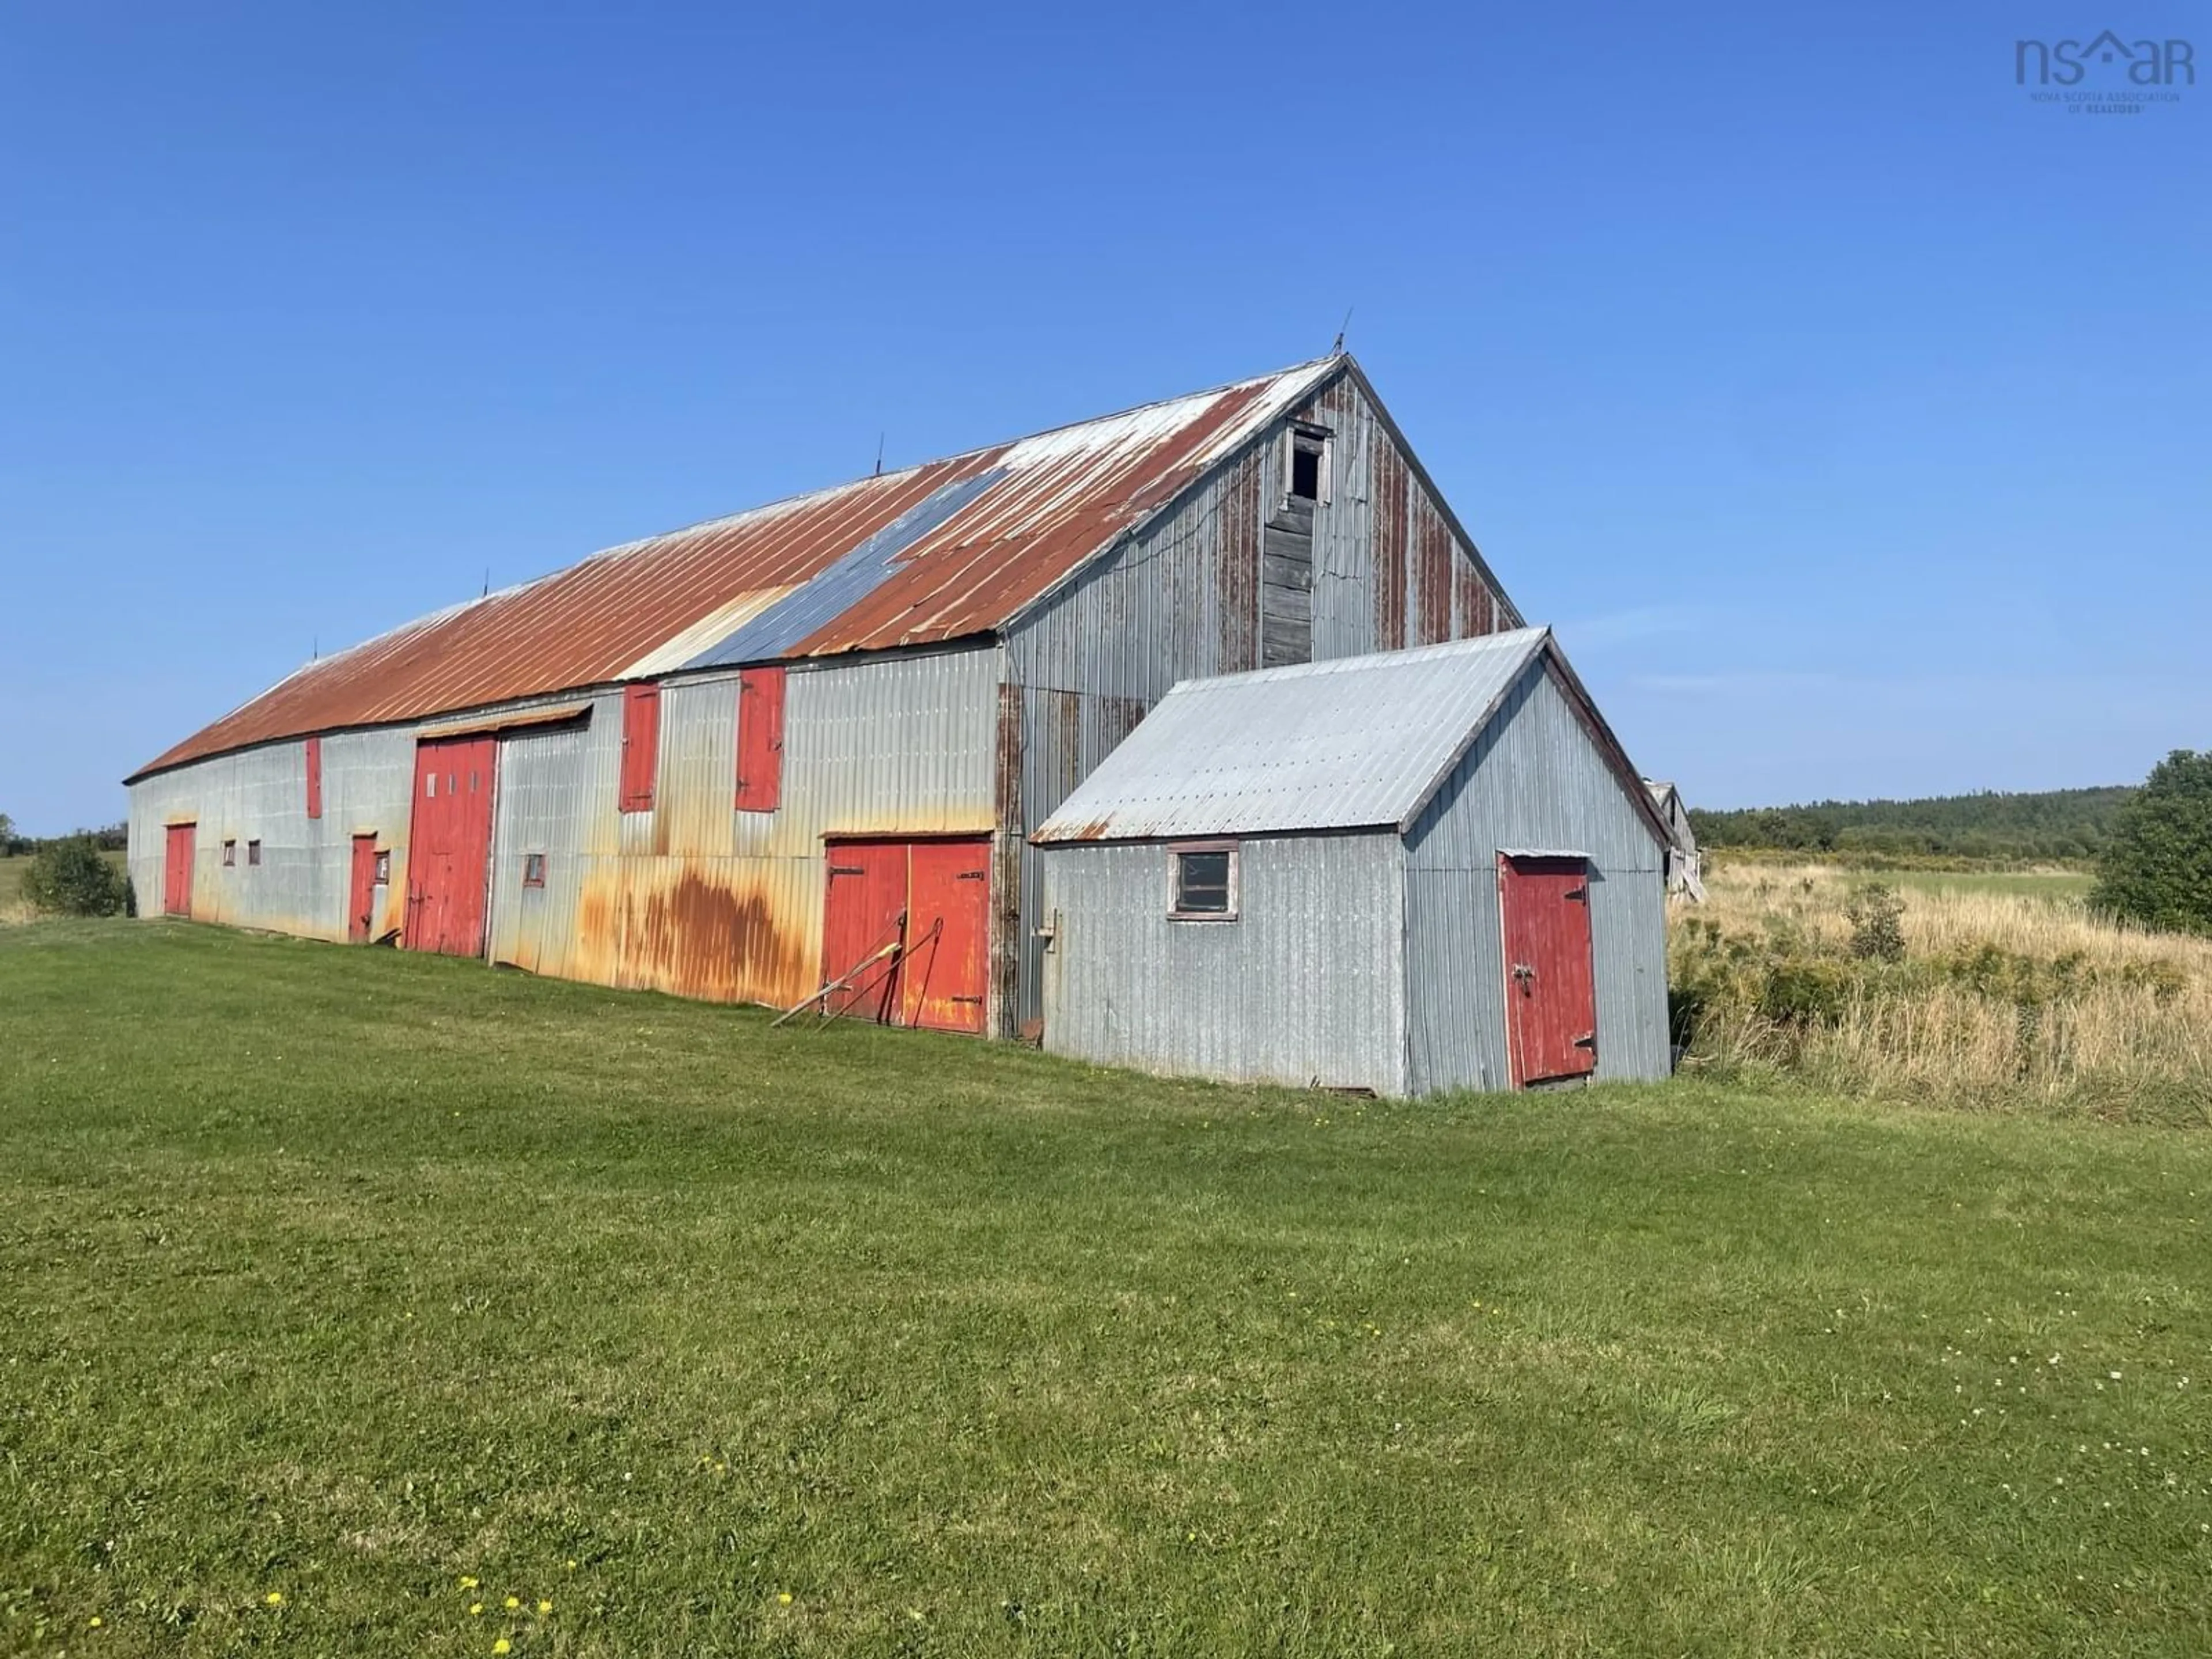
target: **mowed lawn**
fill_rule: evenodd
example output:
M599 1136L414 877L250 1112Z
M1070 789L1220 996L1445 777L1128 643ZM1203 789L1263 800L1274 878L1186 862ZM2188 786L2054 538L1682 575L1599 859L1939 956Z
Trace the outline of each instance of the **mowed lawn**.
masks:
M533 980L474 965L142 921L0 928L0 1650L44 1653L718 1654L2201 1654L2212 1649L2212 1137L2164 1131L1863 1109L1698 1085L1405 1104L1148 1081L1008 1048L857 1028L770 1030L765 1015Z

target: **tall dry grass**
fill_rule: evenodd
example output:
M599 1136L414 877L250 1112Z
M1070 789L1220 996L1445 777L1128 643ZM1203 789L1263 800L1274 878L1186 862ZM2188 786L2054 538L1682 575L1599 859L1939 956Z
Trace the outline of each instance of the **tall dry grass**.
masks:
M1847 903L1876 878L1822 866L1723 866L1711 873L1707 904L1677 908L1671 936L1679 1037L1689 1042L1688 1065L1753 1068L1792 1074L1826 1089L1972 1107L2087 1111L2108 1118L2212 1123L2212 940L2131 931L2097 919L2075 898L2039 892L2030 878L2014 892L1898 890L1905 956L1897 963L1856 957Z

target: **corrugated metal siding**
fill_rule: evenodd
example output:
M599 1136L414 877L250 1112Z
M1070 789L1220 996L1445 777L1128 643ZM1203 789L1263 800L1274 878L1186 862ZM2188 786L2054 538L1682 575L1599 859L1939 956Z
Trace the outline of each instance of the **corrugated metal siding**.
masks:
M1400 975L1403 907L1401 844L1395 835L1315 836L1246 841L1240 848L1240 919L1230 923L1170 921L1170 854L1158 845L1065 845L1045 854L1045 915L1057 917L1062 942L1045 957L1045 1043L1051 1051L1099 1063L1228 1079L1367 1088L1389 1096L1405 1092L1405 1017Z
M307 817L305 741L238 752L142 781L130 789L130 868L142 913L159 914L167 822L197 818L192 896L193 919L342 941L346 938L352 836L374 832L393 854L393 892L402 891L415 745L410 733L382 732L333 735L323 740L321 817ZM258 838L264 847L261 866L248 866L246 843ZM222 842L237 842L236 866L222 866ZM397 903L378 927L397 925Z
M1532 665L1409 835L1406 918L1410 1077L1413 1091L1507 1086L1496 858L1500 848L1572 848L1592 860L1591 915L1598 1019L1598 1077L1659 1079L1668 1074L1663 849L1557 686L1540 666Z
M1036 694L1072 694L1078 702L1074 730L1124 733L1180 679L1240 672L1259 667L1262 520L1285 494L1285 420L1274 421L1252 446L1200 484L1181 505L1016 619L1006 632L1010 682L1023 690L1013 732L1020 818L1008 831L1024 839L1044 823L1112 747L1085 738L1072 745L1066 708ZM1329 499L1315 508L1312 528L1311 654L1319 660L1403 645L1412 546L1407 524L1443 519L1443 508L1419 477L1355 369L1334 377L1294 413L1331 429ZM1463 542L1452 540L1458 563L1450 637L1463 638L1520 625L1520 618ZM1024 927L1017 953L1018 1019L1039 1018L1041 951ZM1042 894L1041 865L1024 840L1022 852L1024 900L1032 919Z
M550 975L714 1000L793 1004L815 987L820 959L826 835L989 831L992 826L992 736L999 673L994 649L897 655L791 672L787 683L783 797L775 813L735 809L736 675L675 682L664 687L660 759L654 809L626 815L615 811L618 738L611 697L589 729L515 738L507 742L495 843L492 955ZM523 860L533 850L549 854L545 889L522 887Z
M1357 373L1340 377L1319 391L1294 416L1331 429L1331 499L1316 513L1314 530L1313 656L1322 659L1474 636L1522 625L1519 615L1498 586L1471 543L1454 531L1446 506L1428 483ZM1282 445L1269 445L1269 502L1282 500Z
M621 694L596 696L587 724L521 729L500 738L488 944L490 957L549 975L726 1000L796 1001L817 982L823 890L823 838L827 833L990 831L994 776L993 737L1000 659L995 648L875 655L862 661L793 670L787 681L782 805L773 814L735 810L736 674L667 683L663 690L654 807L644 812L618 811ZM353 833L374 831L394 853L391 903L379 929L401 921L416 726L325 738L324 817L306 819L303 744L272 745L213 758L144 779L131 788L131 869L148 911L159 909L164 823L198 814L195 917L343 941ZM547 855L544 887L522 886L524 860L532 851ZM264 866L246 868L244 842L263 840ZM240 841L240 866L221 868L221 841Z

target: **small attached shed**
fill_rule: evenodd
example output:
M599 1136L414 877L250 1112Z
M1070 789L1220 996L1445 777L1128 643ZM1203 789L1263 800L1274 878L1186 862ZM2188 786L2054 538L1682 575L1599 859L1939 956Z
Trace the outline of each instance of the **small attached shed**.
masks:
M1670 781L1647 780L1645 783L1668 831L1670 841L1666 884L1668 891L1701 903L1706 896L1702 879L1701 857L1687 810L1677 786Z
M1034 835L1044 863L1044 1044L1053 1053L1150 1071L1406 1095L1664 1076L1668 1073L1664 890L1668 836L1652 798L1547 629L1524 629L1469 641L1179 683Z

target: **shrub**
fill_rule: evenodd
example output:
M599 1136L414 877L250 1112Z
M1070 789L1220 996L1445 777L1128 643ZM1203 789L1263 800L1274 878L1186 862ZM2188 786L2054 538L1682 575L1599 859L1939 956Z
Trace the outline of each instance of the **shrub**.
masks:
M129 883L121 871L102 855L93 836L81 835L46 842L32 856L22 878L21 896L36 908L53 914L82 916L121 915L129 906Z
M2179 750L2155 766L2143 787L2124 806L2100 859L2092 905L2114 918L2157 930L2212 933L2212 753Z
M1893 887L1877 882L1861 889L1845 902L1845 915L1851 927L1851 953L1858 958L1893 962L1902 961L1906 952L1902 925L1904 903Z

